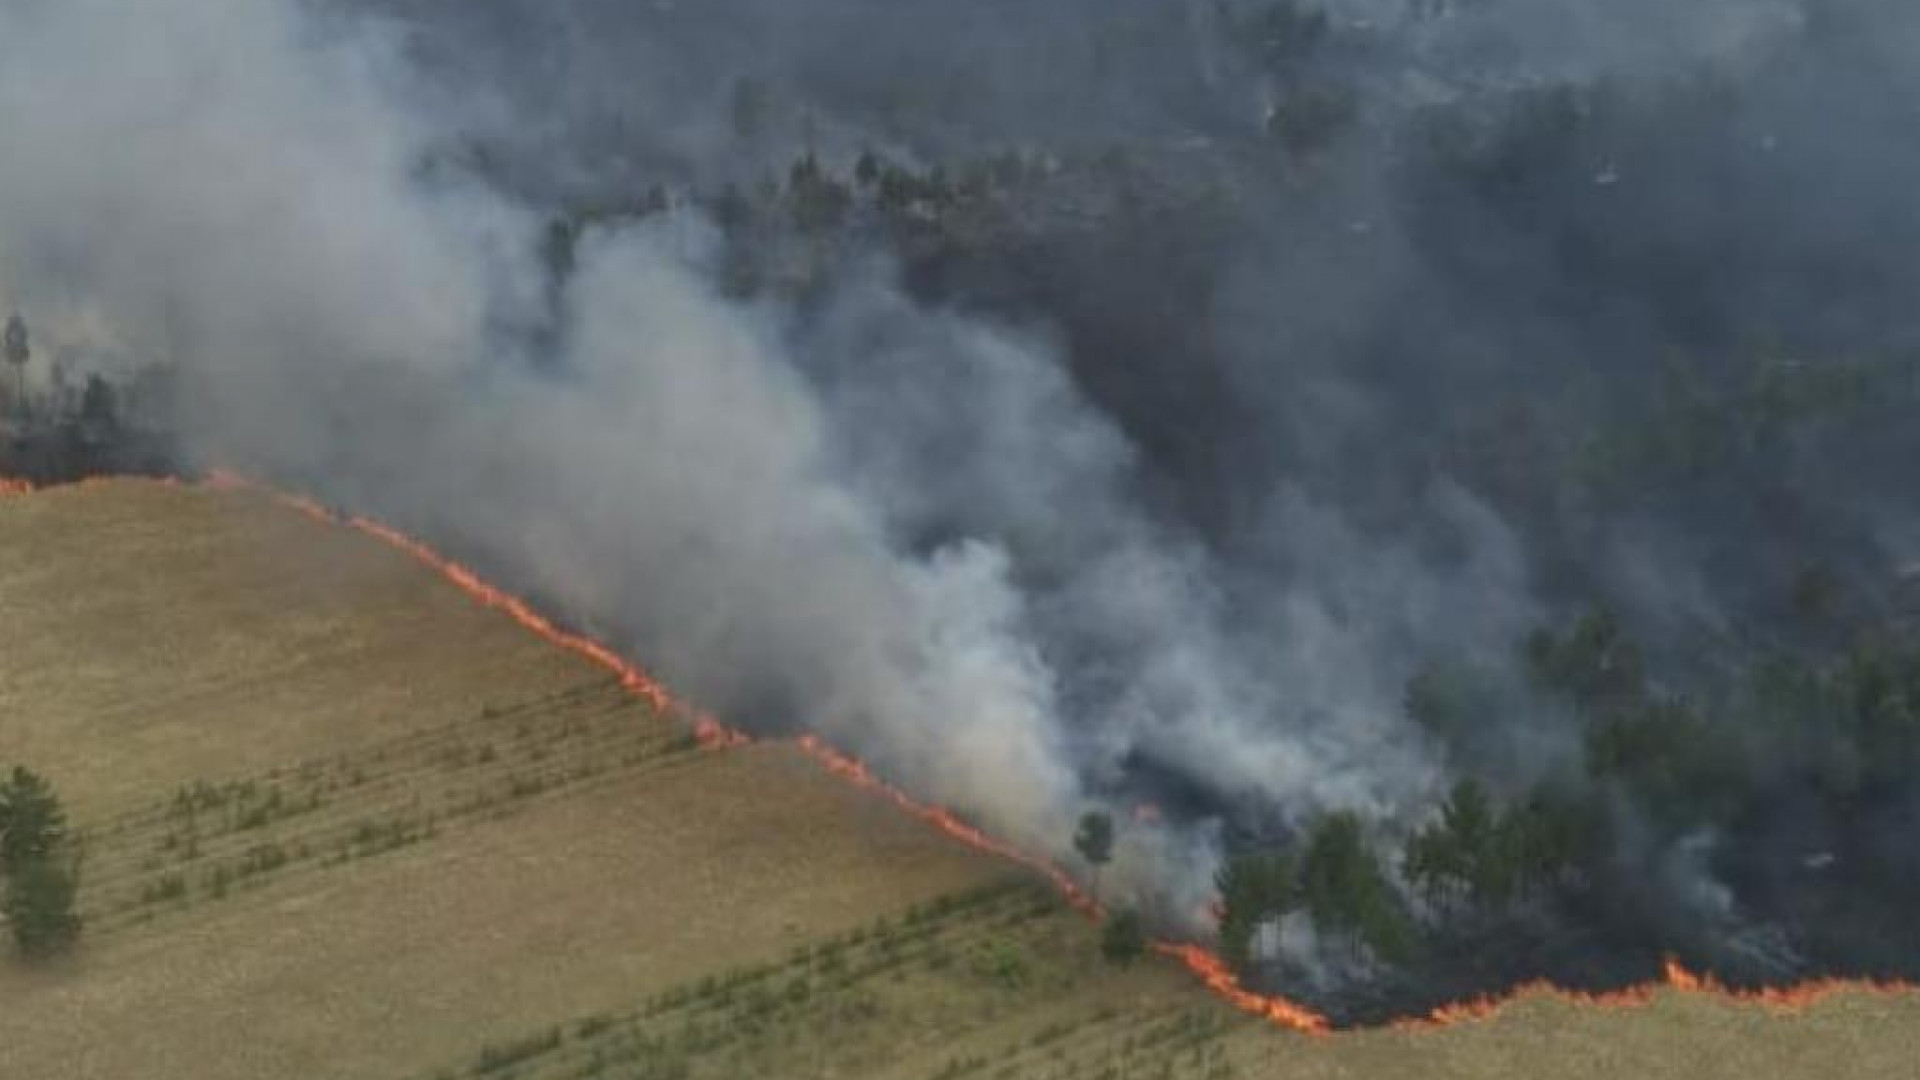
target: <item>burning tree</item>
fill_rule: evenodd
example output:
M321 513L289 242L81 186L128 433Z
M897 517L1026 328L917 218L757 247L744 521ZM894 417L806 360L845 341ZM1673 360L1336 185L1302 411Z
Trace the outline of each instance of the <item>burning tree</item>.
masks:
M1114 838L1114 828L1111 816L1105 812L1091 811L1081 817L1074 838L1074 845L1076 850L1088 864L1091 870L1093 888L1097 891L1099 870L1111 860Z

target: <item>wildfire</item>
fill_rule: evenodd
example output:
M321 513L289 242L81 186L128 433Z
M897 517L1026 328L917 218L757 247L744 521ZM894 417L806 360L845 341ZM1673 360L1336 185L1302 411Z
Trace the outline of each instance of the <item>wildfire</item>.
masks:
M1327 1035L1333 1030L1327 1018L1308 1008L1281 997L1263 995L1244 989L1228 965L1216 954L1198 945L1157 941L1151 946L1156 952L1179 960L1212 991L1243 1011L1263 1017L1281 1026L1309 1035Z
M202 486L215 490L242 490L262 494L285 507L327 525L352 528L419 560L481 605L501 612L544 640L582 656L615 674L621 686L663 713L687 721L703 745L721 749L747 745L752 738L675 699L661 683L605 645L555 624L525 601L489 583L472 570L397 529L366 517L336 513L310 497L283 492L229 471L216 470L206 475ZM1639 1007L1653 1002L1662 991L1707 995L1777 1009L1798 1010L1840 993L1916 994L1920 987L1903 981L1820 979L1786 987L1732 989L1709 974L1698 974L1668 957L1661 979L1615 991L1592 993L1568 990L1540 980L1507 992L1436 1007L1427 1017L1397 1022L1396 1029L1421 1030L1489 1019L1520 999L1544 997L1588 1007ZM990 835L943 807L919 801L874 774L867 765L808 734L794 741L798 749L828 772L877 795L962 844L1029 869L1047 879L1074 909L1098 921L1105 916L1101 904L1058 866ZM1324 1036L1334 1031L1329 1018L1291 1000L1247 990L1219 955L1193 943L1157 941L1149 945L1155 953L1177 960L1211 991L1239 1009L1305 1035ZM36 491L32 482L0 476L0 497ZM1133 810L1136 821L1156 821L1159 808L1146 803ZM157 482L173 485L180 481L165 477Z
M1714 996L1726 1000L1785 1011L1799 1011L1835 995L1844 994L1907 995L1920 992L1920 987L1902 981L1858 979L1817 979L1786 987L1731 988L1711 975L1692 972L1673 956L1664 960L1661 979L1613 991L1593 993L1568 990L1543 981L1530 982L1502 995L1491 995L1439 1007L1426 1017L1399 1022L1396 1028L1417 1030L1489 1019L1520 999L1547 998L1586 1007L1613 1008L1645 1007L1657 999L1661 991Z
M1696 974L1683 967L1676 959L1669 957L1664 964L1665 983L1678 992L1709 994L1783 1010L1797 1010L1809 1007L1827 998L1842 994L1905 995L1920 992L1920 986L1901 980L1857 979L1816 979L1785 987L1731 988L1709 974Z
M876 776L864 763L831 747L812 735L803 735L796 740L799 748L828 771L858 786L881 795L903 811L926 822L950 837L968 846L1033 870L1049 880L1073 908L1097 919L1104 914L1098 902L1056 865L995 838L963 820L946 808L921 802Z
M665 687L611 649L592 639L561 628L521 599L489 583L472 570L394 528L366 517L338 515L310 497L277 491L229 471L215 470L209 474L207 484L217 490L261 491L281 505L324 524L349 526L422 562L481 605L504 613L524 628L551 643L582 656L613 673L627 691L643 699L660 712L689 720L698 739L714 748L744 745L750 738L675 700Z
M1394 1027L1404 1030L1420 1030L1491 1019L1508 1006L1522 999L1549 998L1588 1007L1609 1008L1627 1008L1643 1006L1652 1003L1661 984L1655 983L1642 984L1614 991L1595 993L1567 990L1542 980L1536 980L1519 986L1502 995L1485 995L1436 1007L1427 1017L1398 1021Z

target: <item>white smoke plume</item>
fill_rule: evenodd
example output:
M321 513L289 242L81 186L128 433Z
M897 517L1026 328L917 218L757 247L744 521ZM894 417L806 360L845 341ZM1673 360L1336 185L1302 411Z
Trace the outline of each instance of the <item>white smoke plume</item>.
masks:
M495 191L429 168L443 141L398 31L376 18L330 18L283 0L10 0L0 7L0 257L12 299L35 314L44 341L111 341L115 354L175 362L190 378L182 429L193 454L311 487L327 498L420 528L613 641L695 700L750 725L816 729L922 795L951 803L1018 841L1062 856L1075 814L1119 791L1129 759L1143 752L1289 818L1326 805L1378 810L1419 799L1435 780L1420 748L1393 733L1400 670L1376 665L1380 641L1356 614L1329 611L1316 589L1277 599L1269 611L1287 648L1276 664L1236 642L1221 576L1202 547L1131 506L1129 440L1081 396L1045 333L924 307L897 290L884 263L840 286L829 310L803 334L791 309L724 298L714 283L712 232L689 210L645 226L588 234L561 306L558 355L528 358L513 328L538 320L540 214ZM1206 891L1210 829L1178 844L1141 826L1125 878L1188 906ZM1290 497L1272 527L1311 560L1316 545L1356 546L1329 511ZM1381 575L1334 585L1336 592L1395 590L1396 554L1382 551ZM1406 617L1426 617L1416 589Z

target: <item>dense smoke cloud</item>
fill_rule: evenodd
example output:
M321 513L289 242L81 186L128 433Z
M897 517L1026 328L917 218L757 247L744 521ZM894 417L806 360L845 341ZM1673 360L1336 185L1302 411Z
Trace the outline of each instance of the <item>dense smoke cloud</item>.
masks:
M1777 440L1733 435L1712 484L1672 464L1662 395L1680 386L1688 429L1746 375L1730 357L1755 346L1803 361L1913 346L1915 81L1901 61L1917 22L1888 4L1738 0L1690 4L1498 0L1328 4L1326 21L1255 22L1262 5L1133 0L1051 4L756 0L677 4L240 0L0 0L0 286L51 346L101 367L168 360L186 376L176 429L193 461L233 463L420 531L627 651L700 704L757 730L817 729L917 792L952 803L1012 839L1061 856L1081 810L1162 805L1163 818L1124 829L1119 888L1197 926L1224 843L1284 841L1322 811L1357 810L1395 842L1465 768L1512 792L1564 772L1581 750L1572 712L1522 684L1513 647L1531 628L1600 596L1676 657L1656 678L1695 677L1813 555L1865 588L1919 558L1904 435L1847 438L1815 423ZM833 240L728 225L716 192L774 187L803 152L844 174L867 148L918 167L1016 152L1033 188L988 229L932 253L879 227L850 227ZM1651 923L1732 926L1741 902L1714 873L1715 836L1648 825L1627 805L1617 823ZM1406 719L1408 678L1450 655L1485 659L1495 698L1469 762ZM1624 494L1607 485L1620 460L1656 474Z

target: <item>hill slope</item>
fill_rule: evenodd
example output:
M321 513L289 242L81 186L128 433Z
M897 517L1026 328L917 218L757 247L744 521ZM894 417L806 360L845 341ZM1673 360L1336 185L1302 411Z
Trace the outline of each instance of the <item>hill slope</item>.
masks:
M1098 960L1091 929L1026 874L963 849L780 745L703 749L585 660L542 642L372 537L318 525L255 495L117 481L0 500L0 761L26 763L55 779L85 837L85 945L75 958L42 970L0 965L0 1077L62 1077L900 1077L1895 1076L1915 1058L1920 1002L1844 997L1788 1018L1691 995L1665 994L1646 1010L1609 1013L1532 1000L1489 1022L1438 1032L1380 1031L1309 1042L1233 1012L1162 963L1118 973Z

